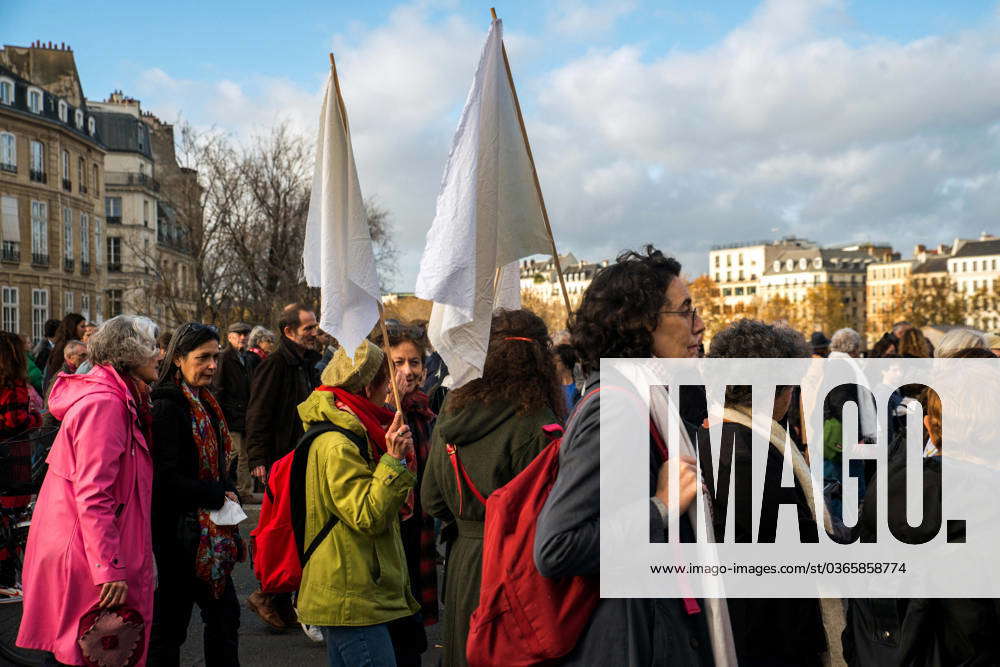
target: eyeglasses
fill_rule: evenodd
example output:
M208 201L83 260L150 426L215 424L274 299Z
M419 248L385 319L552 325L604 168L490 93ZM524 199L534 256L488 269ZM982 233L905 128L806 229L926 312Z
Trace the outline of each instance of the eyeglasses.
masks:
M658 311L662 314L675 314L689 317L690 318L692 329L694 326L694 322L698 315L698 311L697 308L691 308L690 310L676 311L666 310Z
M404 325L398 319L391 318L385 320L386 329L388 334L393 337L408 337L412 339L419 340L423 338L426 332L424 327L420 325Z

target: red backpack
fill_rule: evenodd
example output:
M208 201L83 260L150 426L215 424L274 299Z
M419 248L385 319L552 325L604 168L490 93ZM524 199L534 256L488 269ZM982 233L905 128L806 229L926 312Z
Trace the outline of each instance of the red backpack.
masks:
M453 445L446 446L454 470L461 504L463 491L460 476L472 492L486 507L479 606L471 616L466 651L469 667L501 666L510 667L544 664L561 658L573 649L586 626L599 599L598 581L596 577L549 578L542 576L535 565L533 557L537 519L547 499L558 474L561 436L552 442L522 471L509 482L484 498L475 486L461 462ZM574 415L588 398L601 390L596 388L580 401Z
M349 430L329 422L320 422L311 426L299 440L294 449L273 464L268 477L258 523L251 533L251 549L254 572L264 593L284 593L297 591L301 583L302 571L312 554L327 536L339 520L336 515L332 515L306 548L304 548L305 520L305 475L311 445L320 434L333 431L343 434L357 446L363 458L369 460L367 439Z

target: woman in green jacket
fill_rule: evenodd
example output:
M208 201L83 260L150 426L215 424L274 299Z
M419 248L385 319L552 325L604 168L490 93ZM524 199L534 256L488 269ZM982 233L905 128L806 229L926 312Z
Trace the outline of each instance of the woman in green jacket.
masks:
M306 509L305 544L309 544L333 514L338 520L326 538L319 544L303 571L297 605L301 623L320 627L326 641L330 666L396 665L388 622L415 614L420 608L410 592L405 558L399 532L398 511L415 484L415 475L407 469L407 461L413 457L412 437L400 416L382 407L389 393L389 378L383 350L366 341L355 352L353 362L341 347L322 374L323 384L297 407L305 429L326 421L343 430L320 434L310 449L306 473Z
M450 543L444 594L444 664L449 667L466 665L466 645L471 615L479 603L485 509L465 482L458 488L447 445L452 445L476 488L485 497L511 480L528 465L550 441L542 427L561 421L564 411L564 393L557 377L547 329L541 318L526 310L496 312L492 320L491 335L482 378L474 380L449 393L437 421L421 488L421 498L425 511L457 527L457 539Z

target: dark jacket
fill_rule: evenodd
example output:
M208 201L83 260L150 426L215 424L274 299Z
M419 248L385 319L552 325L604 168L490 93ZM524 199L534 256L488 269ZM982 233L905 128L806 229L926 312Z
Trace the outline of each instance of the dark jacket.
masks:
M820 604L816 598L729 598L728 606L738 662L775 662L779 664L819 665L827 646ZM735 542L762 542L775 540L775 529L762 527L759 535L754 535L751 511L752 431L747 426L731 422L723 422L721 440L722 444L733 443L732 466L721 455L717 475L720 483L716 483L710 461L709 431L704 428L699 429L697 444L708 488L719 488L721 493L729 493L730 487L735 490L734 502L729 504L730 515L726 516L721 509L725 504L721 498L715 505L714 529L719 540L724 539L726 523L734 523ZM800 522L815 537L817 528L802 487L796 481L795 486L781 489L777 502L796 504ZM783 457L774 447L768 446L764 489L781 487ZM742 512L733 512L736 507L745 508ZM731 486L734 471L737 483Z
M600 473L600 394L586 396L598 386L599 374L590 375L577 415L573 416L561 444L558 476L538 520L533 559L542 575L550 577L597 575L600 567ZM682 600L605 598L600 600L576 648L562 665L626 665L633 667L676 665L703 666L714 662L704 613L687 614ZM650 523L651 541L666 542L666 528L657 508L650 502ZM652 495L662 460L657 450L651 446L648 477ZM682 533L694 534L685 514L680 523Z
M943 667L952 665L973 666L1000 665L1000 600L987 598L958 599L954 598L855 599L850 599L843 638L845 659L852 665ZM936 533L943 524L940 503L925 502L921 525L910 527L906 520L904 503L896 503L889 507L889 521L903 527L903 536L919 542ZM876 482L873 478L868 488L859 519L857 533L862 539L885 532L884 520L878 518ZM905 449L890 452L887 471L887 495L906 496ZM923 458L923 490L925 499L942 494L941 457ZM961 470L962 463L950 459L949 475L957 475L967 484L980 484L982 479L977 471ZM947 563L942 563L942 576L947 576Z
M37 367L41 369L47 366L49 356L53 348L53 343L48 339L43 337L35 346L32 351L32 356Z
M250 470L260 466L270 467L273 462L292 449L302 433L302 424L297 411L298 406L321 383L314 367L320 356L317 352L304 348L283 336L274 352L257 367L252 380L249 403L247 408L245 438Z
M230 479L225 464L221 465L219 481L198 480L199 461L193 434L190 405L179 387L172 383L155 385L151 396L153 404L153 459L154 469L152 519L152 533L154 550L159 569L194 566L194 554L186 551L179 538L184 518L199 509L218 509L223 506L226 491L236 491L234 482ZM218 434L212 411L208 411Z
M457 523L458 535L450 549L445 582L445 639L444 666L451 667L467 664L465 649L471 615L479 603L485 509L463 481L461 504L454 474L445 445L454 444L458 449L458 455L477 489L485 496L507 483L530 463L549 442L542 427L558 420L551 410L543 406L527 416L516 415L515 406L505 402L468 405L455 412L449 412L447 400L433 432L431 448L421 484L421 497L424 511L445 521Z
M232 346L227 346L220 356L218 370L214 378L212 388L223 412L230 430L237 433L244 433L245 427L247 405L250 398L250 375L240 351Z

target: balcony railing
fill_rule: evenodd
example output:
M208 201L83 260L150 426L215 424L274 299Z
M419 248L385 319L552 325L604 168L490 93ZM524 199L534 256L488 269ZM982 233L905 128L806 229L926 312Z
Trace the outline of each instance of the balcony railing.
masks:
M119 225L123 222L121 216L106 216L105 220L109 224Z
M68 272L72 272L74 270L75 262L73 258L66 257L68 258L64 258L64 270Z
M0 250L0 261L12 263L20 263L20 251L18 242L4 241Z
M45 183L47 182L47 176L45 172L31 169L29 173L29 179L34 182Z
M32 252L32 265L40 267L49 267L49 255L46 253Z
M17 166L14 164L0 163L0 171L15 174L17 173Z
M112 272L113 273L117 272L121 272L122 268L122 264L119 262L108 262L107 267L108 272Z
M89 275L91 267L89 261L81 260L80 271L81 269L81 275Z
M62 186L65 191L72 192L72 184L70 180L68 179L62 179Z
M141 173L125 172L105 171L105 186L137 186L146 187L154 191L158 192L160 188L159 182L151 176Z

